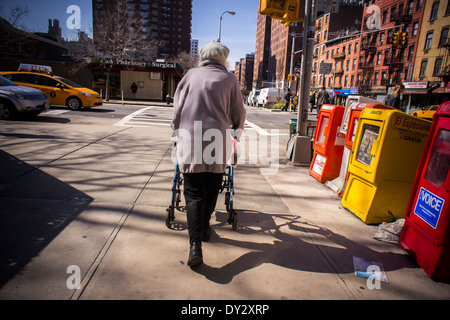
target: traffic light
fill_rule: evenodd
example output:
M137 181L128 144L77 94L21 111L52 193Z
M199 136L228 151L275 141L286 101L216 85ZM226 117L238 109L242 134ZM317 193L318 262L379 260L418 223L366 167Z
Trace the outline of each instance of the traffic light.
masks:
M293 81L291 82L296 82L297 80L296 76L293 74L288 74L288 80L289 82Z
M403 46L405 46L407 42L407 33L405 32L401 32L400 40L400 44Z
M259 11L260 14L269 16L273 19L277 19L278 20L287 27L295 22L301 22L305 19L299 18L300 0L260 0Z
M400 32L397 32L393 34L393 43L395 46L399 45Z

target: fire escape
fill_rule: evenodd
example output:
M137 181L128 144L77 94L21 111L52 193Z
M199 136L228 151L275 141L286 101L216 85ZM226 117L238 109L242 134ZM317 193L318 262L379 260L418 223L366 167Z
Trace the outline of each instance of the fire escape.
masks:
M442 66L440 74L437 76L442 79L440 80L446 83L450 82L450 40L449 38L444 46L443 46L445 51L444 54L442 62Z
M399 39L399 41L396 45L394 42L394 37L392 36L387 38L387 43L391 45L390 55L384 57L383 65L388 67L388 71L389 77L386 79L382 79L382 85L395 85L402 82L406 79L406 73L402 80L401 73L405 70L404 59L404 55L408 42L408 35L406 32L406 40ZM391 22L395 22L396 26L399 26L399 28L394 29L394 33L399 32L404 32L406 26L410 24L412 19L412 13L408 10L402 10L396 14L391 17Z
M358 65L359 69L363 70L362 76L362 80L359 84L359 90L360 94L365 95L371 91L373 80L374 67L374 63L373 63L377 49L377 40L378 32L374 32L362 37L360 51L364 52L363 61L360 60Z

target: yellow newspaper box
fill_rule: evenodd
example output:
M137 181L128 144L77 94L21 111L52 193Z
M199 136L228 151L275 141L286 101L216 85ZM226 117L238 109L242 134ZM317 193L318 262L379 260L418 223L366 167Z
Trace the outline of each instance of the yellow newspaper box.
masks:
M375 224L394 221L399 218L404 218L416 172L432 123L429 121L420 119L394 109L383 110L366 108L362 112L358 124L355 138L350 157L348 169L349 175L346 188L342 200L342 205L349 210L367 224Z

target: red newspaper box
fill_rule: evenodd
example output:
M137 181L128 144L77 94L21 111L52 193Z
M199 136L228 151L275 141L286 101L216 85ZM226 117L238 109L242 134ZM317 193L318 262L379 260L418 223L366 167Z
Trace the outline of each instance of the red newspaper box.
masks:
M405 217L405 223L399 241L399 245L410 254L434 281L450 282L450 158L450 102L446 102L440 106L434 117L432 126L416 175Z
M321 182L325 182L337 178L339 175L345 141L345 134L340 132L340 128L345 108L339 105L323 105L319 113L313 144L314 155L309 170L309 174Z

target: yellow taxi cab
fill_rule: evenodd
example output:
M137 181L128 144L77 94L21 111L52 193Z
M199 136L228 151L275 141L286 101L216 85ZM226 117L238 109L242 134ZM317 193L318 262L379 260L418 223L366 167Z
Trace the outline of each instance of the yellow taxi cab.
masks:
M429 108L425 110L418 110L413 112L412 115L417 117L422 118L429 120L432 120L434 115L436 112L439 106L437 105L431 105L433 106L429 106Z
M0 75L19 85L31 87L39 89L46 94L50 101L50 105L62 105L67 107L72 110L79 110L83 108L89 108L103 105L102 101L98 93L90 89L81 86L65 78L53 75L48 75L43 73L18 71L16 72L0 72Z

